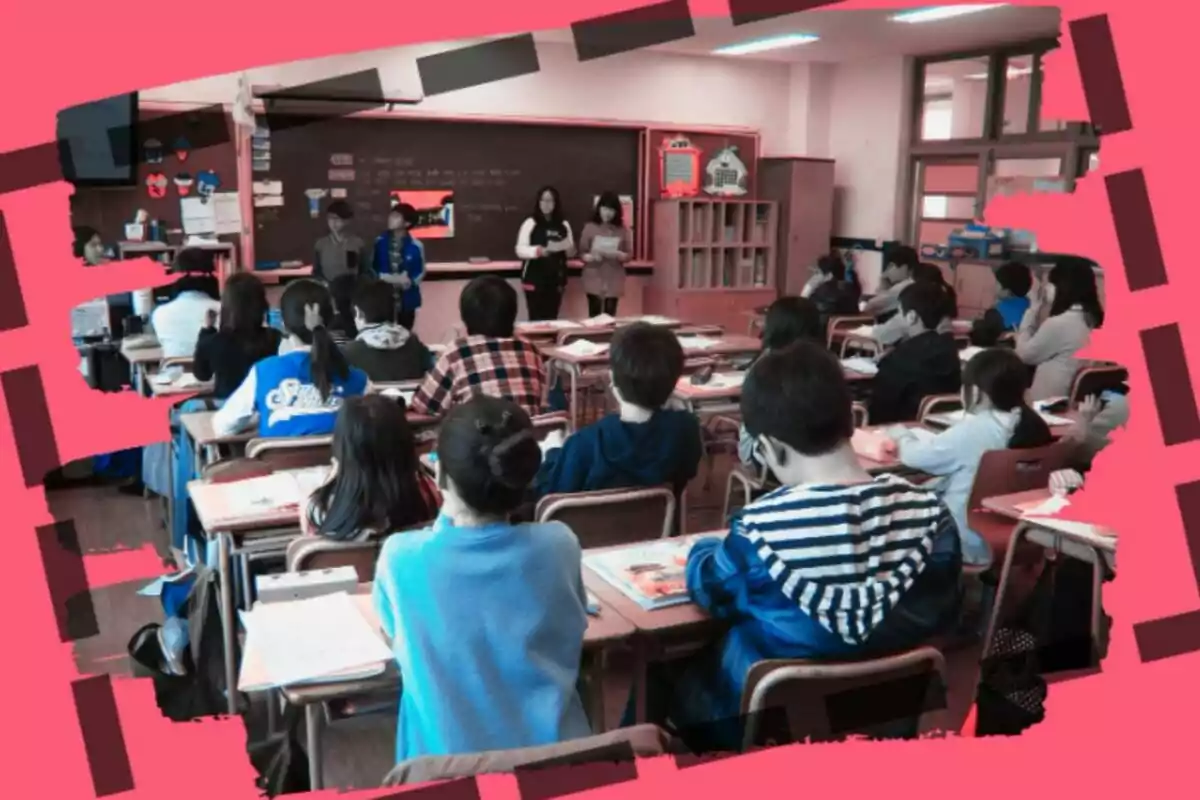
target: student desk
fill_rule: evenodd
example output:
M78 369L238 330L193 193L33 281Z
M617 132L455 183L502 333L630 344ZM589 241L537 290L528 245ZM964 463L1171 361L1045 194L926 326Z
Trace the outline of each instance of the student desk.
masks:
M150 387L151 393L154 397L177 397L184 398L189 396L209 394L213 391L214 385L212 381L183 384L176 382L168 384L160 384L152 379L147 381ZM191 372L184 375L191 376Z
M221 445L243 444L257 437L257 426L244 431L222 436L217 434L213 428L212 421L217 411L198 411L180 414L180 422L183 428L192 441L195 456L194 474L199 475L205 465L216 460L217 447Z
M1032 490L982 499L982 506L987 510L1013 520L1020 521L1025 520L1025 514L1030 508L1035 508L1052 496L1048 488Z
M695 413L701 409L708 413L725 413L737 410L742 390L741 382L735 385L721 384L721 377L739 374L735 371L714 373L713 379L707 384L698 385L691 382L690 376L682 376L679 380L672 396L682 404L686 410ZM848 382L870 380L873 376L853 370L843 365L843 375Z
M146 384L146 374L150 367L162 361L163 357L163 350L158 344L142 347L130 347L127 343L131 339L122 339L119 349L120 354L131 365L134 388L140 393L144 393Z
M312 791L323 789L322 748L323 705L329 702L348 699L366 694L400 688L401 677L393 659L388 661L383 673L367 678L325 682L284 687L281 691L288 704L305 709L307 746ZM603 675L605 655L611 647L629 640L635 633L635 627L610 605L597 596L598 615L589 615L583 645L585 659L594 659L587 669L591 673L588 712L596 733L604 733ZM355 598L364 616L377 630L380 626L372 603L371 584L361 584ZM257 665L257 654L247 649L243 671L253 671Z
M593 371L604 367L609 361L609 351L588 355L580 355L555 346L542 348L542 354L552 368L557 367L569 376L569 410L572 431L577 428L578 398L578 383L585 371ZM690 361L732 357L758 354L763 346L760 340L749 336L728 334L724 336L713 338L713 346L700 348L684 348L685 359Z
M587 320L564 320L525 322L520 322L515 325L515 336L534 345L554 345L559 334L563 332L582 333L590 331L609 333L618 327L644 321L670 329L678 329L683 325L681 321L663 317L652 316L617 317L611 323L601 324L586 324Z

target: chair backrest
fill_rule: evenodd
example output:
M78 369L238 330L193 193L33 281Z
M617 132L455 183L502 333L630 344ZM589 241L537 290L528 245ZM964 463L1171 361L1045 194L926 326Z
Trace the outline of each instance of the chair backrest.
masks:
M571 528L584 549L642 542L671 535L675 523L676 499L674 491L667 487L648 488L547 495L538 502L533 516L537 522L559 521Z
M564 412L554 412L535 416L531 420L535 437L540 441L544 440L550 433L557 430L566 435L570 429L570 415Z
M332 457L332 435L321 436L279 437L254 438L247 443L245 453L247 458L256 460L268 465L274 470L292 469L328 465Z
M247 458L234 458L214 462L207 465L202 469L200 477L204 480L211 483L227 483L270 475L275 471L271 465L258 460Z
M848 352L856 351L865 354L876 357L882 356L886 350L880 343L874 340L861 337L855 337L847 336L842 340L839 355L839 357L843 358L847 357Z
M292 540L287 546L286 555L287 570L291 572L311 571L346 566L353 566L361 583L373 581L380 550L386 537L347 542L337 541L321 536L302 536Z
M982 501L987 498L1049 487L1050 474L1067 467L1076 444L1066 440L1061 440L1040 448L994 450L985 452L980 462L968 501L968 525L975 527L974 519L981 514L990 514L982 506Z
M923 398L918 409L917 420L923 423L929 415L962 409L962 400L960 394L945 394L941 395L929 395Z
M827 345L832 348L835 332L841 330L851 330L866 325L870 325L874 324L874 318L868 315L853 315L849 316L830 316L827 323Z
M383 780L383 786L413 785L457 779L483 774L506 773L529 770L536 778L540 787L555 787L553 793L544 796L561 796L594 787L594 772L577 769L582 764L610 764L631 758L649 758L666 754L671 751L671 741L666 732L654 725L642 724L588 737L570 740L549 745L448 756L428 756L415 758L396 764Z
M748 672L742 696L742 714L745 721L744 749L774 743L835 741L855 734L878 738L916 738L925 714L942 708L946 684L946 668L942 653L931 647L919 647L906 652L873 659L835 663L800 660L768 660L755 663Z
M1069 399L1070 408L1074 409L1089 396L1096 395L1118 384L1125 383L1128 379L1128 371L1124 367L1114 364L1088 366L1081 368L1077 373L1073 381Z

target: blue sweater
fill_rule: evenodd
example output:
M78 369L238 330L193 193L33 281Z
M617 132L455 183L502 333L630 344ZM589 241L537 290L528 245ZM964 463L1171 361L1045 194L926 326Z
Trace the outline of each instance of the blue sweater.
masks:
M422 302L420 283L425 271L424 248L420 241L405 232L401 250L402 263L398 269L393 268L391 256L391 244L395 233L388 230L376 239L374 251L374 268L379 275L390 275L407 274L412 281L411 287L401 292L402 307L406 310L414 310L420 307Z
M696 474L701 457L701 432L694 414L676 410L658 410L646 423L626 423L616 414L611 414L571 435L560 449L552 450L547 454L535 482L538 496L622 488L640 488L667 484L680 492Z
M995 306L1003 321L1005 330L1012 331L1017 329L1030 305L1030 300L1026 297L1011 296L998 300Z
M442 516L427 530L391 535L381 550L374 586L374 603L386 635L390 638L403 683L397 735L397 761L428 755L448 755L543 745L588 736L591 732L576 688L584 635L587 627L587 601L581 575L581 550L575 535L561 523L516 525L498 524L477 528L458 528Z

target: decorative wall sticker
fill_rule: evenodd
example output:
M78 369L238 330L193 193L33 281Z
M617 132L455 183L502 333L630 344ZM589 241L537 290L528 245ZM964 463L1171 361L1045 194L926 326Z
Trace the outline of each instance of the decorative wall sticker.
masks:
M145 180L148 196L155 199L160 199L166 196L168 185L168 180L165 174L161 172L154 172L147 175Z
M143 144L143 159L146 164L161 164L163 161L163 145L157 138L149 138Z
M706 181L704 188L705 193L720 196L741 196L747 194L748 169L737 154L737 146L727 146L718 151L705 167Z
M186 162L190 154L191 145L188 139L183 136L179 136L173 144L173 149L176 157L179 162Z
M173 179L179 195L184 198L190 194L194 181L192 177L189 173L184 172L176 175Z
M196 180L196 189L197 193L202 199L207 200L221 185L220 179L217 173L211 170L204 170L198 173Z

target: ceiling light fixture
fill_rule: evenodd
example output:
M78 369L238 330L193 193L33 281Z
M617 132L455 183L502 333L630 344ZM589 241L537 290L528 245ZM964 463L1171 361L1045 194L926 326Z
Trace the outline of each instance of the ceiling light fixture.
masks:
M806 44L818 41L820 37L810 34L797 33L766 38L720 47L713 51L715 54L726 55L748 55Z
M891 17L892 21L912 24L945 20L993 9L1008 5L1004 3L997 3L993 4L968 4L948 6L936 6L897 13Z
M1008 80L1023 76L1031 75L1033 71L1032 67L1020 68L1011 67L1007 69L1006 76ZM987 80L989 76L985 71L984 73L975 73L964 76L966 80Z

